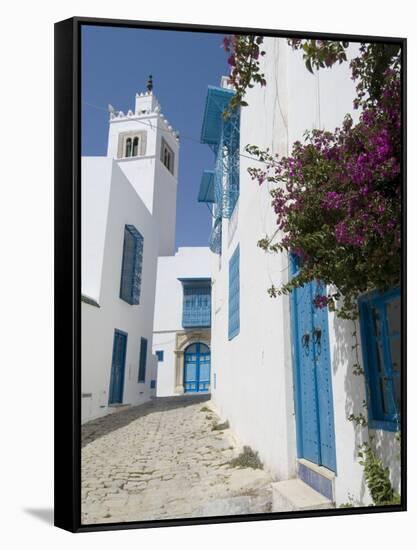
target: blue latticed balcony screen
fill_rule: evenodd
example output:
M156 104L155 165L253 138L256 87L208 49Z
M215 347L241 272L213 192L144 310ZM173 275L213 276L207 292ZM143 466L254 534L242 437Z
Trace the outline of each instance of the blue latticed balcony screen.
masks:
M140 300L141 281L143 253L143 237L133 225L125 225L121 278L120 291L119 295L121 299L132 305L138 305Z
M229 295L228 328L228 337L230 341L234 337L240 332L240 277L239 270L240 254L239 247L238 245L229 261Z
M182 324L183 328L192 328L196 327L207 328L211 326L211 279L180 279L183 285L183 313Z
M216 218L214 222L210 236L209 243L209 247L211 251L217 254L221 254L222 248L222 218Z
M224 116L234 92L228 89L209 86L207 94L205 110L201 134L201 142L209 145L215 154L215 168L213 172L205 171L200 185L199 202L211 203L211 209L214 219L210 241L210 249L216 253L221 253L221 218L230 218L234 209L239 196L240 122L240 110L236 109L228 112L228 116Z
M230 218L239 196L239 134L240 116L239 112L235 110L227 120L222 119L218 146L214 148L216 156L214 175L214 191L216 206L216 212L217 216L225 218Z

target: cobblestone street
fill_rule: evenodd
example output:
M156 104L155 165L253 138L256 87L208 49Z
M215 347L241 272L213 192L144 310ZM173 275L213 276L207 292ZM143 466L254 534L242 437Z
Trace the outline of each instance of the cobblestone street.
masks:
M212 412L208 398L183 396L171 398L160 398L143 405L122 410L86 424L82 428L82 520L83 524L210 516L265 512L271 509L270 475L260 469L230 467L229 461L238 456L241 451L229 429L213 430L213 426L221 420Z

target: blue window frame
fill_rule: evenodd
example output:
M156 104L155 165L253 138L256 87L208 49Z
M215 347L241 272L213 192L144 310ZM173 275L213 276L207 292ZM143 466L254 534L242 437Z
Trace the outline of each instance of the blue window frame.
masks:
M159 350L155 352L156 356L157 356L158 362L160 362L164 361L164 352L163 350Z
M239 269L240 257L239 244L229 261L229 300L228 323L228 336L229 340L235 337L240 332L240 282Z
M189 281L183 280L183 313L182 324L183 328L203 327L207 328L211 326L211 280L207 279L200 282L197 280L190 279Z
M368 400L369 422L370 428L379 428L391 431L396 431L400 429L401 394L401 297L399 287L382 294L375 292L360 298L359 303L362 347L365 372L368 383Z
M140 352L139 363L138 382L145 382L146 374L146 370L147 350L147 346L148 342L147 339L142 337L140 343Z
M133 225L125 225L121 278L120 291L120 298L128 303L132 305L138 305L140 300L141 281L143 253L143 237Z

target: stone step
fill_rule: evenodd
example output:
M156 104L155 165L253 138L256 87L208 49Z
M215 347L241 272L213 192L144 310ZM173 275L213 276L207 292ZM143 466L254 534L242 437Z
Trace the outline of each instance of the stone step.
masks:
M335 507L334 503L313 489L308 485L299 479L292 479L283 481L272 483L272 512L317 510L333 508Z

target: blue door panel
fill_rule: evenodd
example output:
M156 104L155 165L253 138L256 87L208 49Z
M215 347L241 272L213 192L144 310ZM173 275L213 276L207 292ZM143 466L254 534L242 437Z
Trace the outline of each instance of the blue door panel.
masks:
M319 436L317 420L318 416L317 403L315 396L311 395L315 390L315 375L312 360L313 350L311 334L312 318L312 310L310 306L311 300L311 289L309 285L296 290L298 341L299 350L298 352L300 389L301 399L301 421L303 428L303 457L316 463L319 463Z
M209 392L210 376L210 353L204 344L197 343L186 348L190 351L186 350L184 356L184 392Z
M334 425L333 404L332 385L330 365L330 355L328 331L328 316L327 309L320 309L313 307L313 342L315 350L317 399L318 403L320 444L321 464L333 471L336 471L335 440ZM312 285L313 294L323 293L321 288L315 283L311 283Z
M313 306L313 298L322 290L315 281L293 290L291 298L292 333L294 362L295 392L298 455L335 472L336 466L332 389L328 332L328 316L327 309L319 309Z
M115 330L114 335L111 372L109 394L109 404L117 404L123 402L123 394L125 370L126 351L127 341L127 334L119 330Z
M197 366L196 362L192 362L188 361L186 364L186 380L189 382L195 382L197 379L196 374L197 376Z

